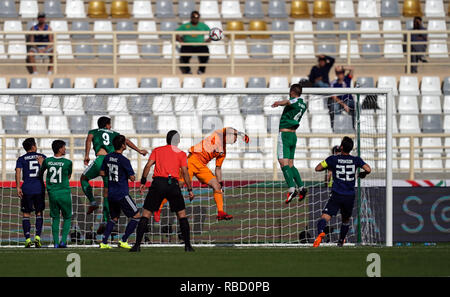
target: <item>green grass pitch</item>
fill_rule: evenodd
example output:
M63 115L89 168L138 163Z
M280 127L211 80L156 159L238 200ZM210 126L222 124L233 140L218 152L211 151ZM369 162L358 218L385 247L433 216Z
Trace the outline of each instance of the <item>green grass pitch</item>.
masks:
M141 253L132 253L115 248L111 250L72 248L61 250L46 248L38 249L8 248L0 249L0 276L66 276L66 269L69 264L66 260L68 253L79 253L81 260L81 277L108 276L118 276L203 277L210 276L233 277L281 277L326 276L366 276L366 268L371 263L366 261L368 253L379 253L381 260L381 276L450 276L450 244L440 244L433 246L425 246L417 244L409 247L349 247L339 248L335 247L307 248L262 248L198 247L194 253L185 253L183 247L159 248L143 248Z

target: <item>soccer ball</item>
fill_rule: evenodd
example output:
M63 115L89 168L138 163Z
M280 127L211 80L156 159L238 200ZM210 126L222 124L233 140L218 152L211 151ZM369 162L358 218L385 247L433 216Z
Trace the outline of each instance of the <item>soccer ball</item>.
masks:
M210 39L214 41L218 41L222 39L223 37L223 31L219 28L215 27L217 28L212 28L209 33L209 35Z

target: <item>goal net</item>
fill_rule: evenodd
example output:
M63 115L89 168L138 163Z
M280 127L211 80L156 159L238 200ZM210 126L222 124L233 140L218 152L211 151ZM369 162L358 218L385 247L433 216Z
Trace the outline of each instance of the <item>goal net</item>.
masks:
M56 139L66 140L67 158L73 161L74 171L71 181L73 209L72 225L68 241L69 245L96 246L102 236L95 232L105 219L102 213L102 181L100 177L91 181L95 197L100 207L94 214L86 215L89 204L80 186L79 178L84 170L84 145L88 130L97 128L97 118L104 115L112 117L112 129L124 134L139 147L149 151L158 146L165 145L165 134L173 128L181 133L180 148L185 151L215 130L225 127L233 127L248 134L251 142L246 143L241 139L228 146L223 169L225 211L234 216L231 221L216 221L217 210L211 189L193 179L196 198L191 202L187 199L186 203L191 229L191 240L197 245L287 246L292 245L310 245L317 235L316 223L331 193L330 183L326 181L326 173L314 171L315 166L331 154L333 146L339 145L343 136L350 136L356 144L352 154L361 156L372 168L372 174L356 182L356 200L347 242L354 244L392 244L391 223L391 200L392 160L390 134L392 123L387 106L393 102L388 89L331 89L314 88L304 89L302 96L309 105L297 131L295 163L308 190L306 199L285 204L287 188L276 155L279 123L282 107L272 108L271 104L275 101L288 98L288 89L154 89L0 89L1 130L5 132L1 136L0 246L22 246L24 241L20 204L15 185L15 161L23 154L22 141L28 137L35 137L39 152L52 157L51 142ZM169 211L169 205L164 205L159 223L151 218L144 241L150 245L165 245L180 244L179 229L175 215ZM129 158L139 180L148 158L128 148L123 154ZM327 225L325 243L337 243L341 219L338 214ZM51 225L47 198L42 239L45 244L52 244ZM146 197L139 193L139 183L130 183L130 195L141 208ZM128 219L122 215L112 235L113 242L117 242L124 230ZM214 173L215 161L207 165ZM94 161L95 155L91 150L89 160ZM34 236L34 214L31 223ZM336 98L347 104L341 106ZM134 234L129 241L134 242Z

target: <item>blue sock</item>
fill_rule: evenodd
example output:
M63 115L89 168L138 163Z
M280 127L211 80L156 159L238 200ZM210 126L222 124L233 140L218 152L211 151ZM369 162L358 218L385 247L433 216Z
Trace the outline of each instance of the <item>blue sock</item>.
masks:
M36 234L37 236L41 236L42 229L43 225L43 220L42 216L37 216L36 219Z
M30 237L31 224L30 223L30 218L24 217L22 221L22 223L24 234L26 239L29 239Z
M116 223L115 221L111 220L109 221L108 222L106 228L104 232L102 242L107 245L108 239Z
M340 236L339 238L340 240L344 240L349 230L350 225L348 223L346 224L342 223L340 231Z
M126 227L125 233L122 238L122 241L125 242L126 242L128 238L135 230L139 221L139 219L136 219L132 218L129 222Z
M326 226L327 222L325 219L321 218L318 222L317 224L318 232L319 234L323 232Z

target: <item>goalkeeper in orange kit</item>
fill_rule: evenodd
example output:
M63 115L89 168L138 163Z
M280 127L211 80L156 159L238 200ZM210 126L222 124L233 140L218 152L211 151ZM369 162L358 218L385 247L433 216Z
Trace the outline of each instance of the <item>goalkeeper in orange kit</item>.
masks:
M225 128L216 130L209 136L189 149L188 162L188 171L191 179L191 181L194 175L201 183L209 185L213 189L214 193L213 195L218 210L217 219L220 220L230 220L234 217L224 211L223 194L222 190L223 186L222 171L221 167L226 157L226 144L234 144L237 140L237 136L242 136L245 142L249 143L249 138L246 134L231 127L227 127ZM207 165L212 159L216 159L216 163L215 174L213 174ZM155 212L155 221L159 222L161 208L168 201L164 199L158 212ZM185 180L180 179L180 187Z

